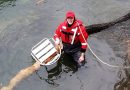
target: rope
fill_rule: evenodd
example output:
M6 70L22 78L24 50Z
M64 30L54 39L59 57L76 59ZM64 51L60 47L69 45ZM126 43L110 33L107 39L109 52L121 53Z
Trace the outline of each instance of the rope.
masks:
M112 65L105 62L98 57L93 51L90 46L87 42L82 32L78 22L77 23L78 25L83 38L88 47L90 51L95 57L98 61L105 65L109 67L115 68L119 68L126 69L130 68L130 66L124 66Z
M125 69L130 68L130 66L124 66L112 65L105 62L98 57L93 51L88 43L87 44L87 45L92 54L94 55L97 60L98 60L102 63L110 67L115 68L120 68Z

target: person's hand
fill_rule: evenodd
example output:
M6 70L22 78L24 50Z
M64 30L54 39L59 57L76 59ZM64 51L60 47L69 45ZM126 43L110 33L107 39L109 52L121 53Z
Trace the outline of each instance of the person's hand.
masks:
M63 49L63 45L59 44L60 45L56 44L55 43L55 47L58 52L58 53Z
M55 47L59 54L60 50L60 45L55 44Z
M84 53L81 53L81 57L80 55L79 61L80 63L84 61L85 60L84 55Z

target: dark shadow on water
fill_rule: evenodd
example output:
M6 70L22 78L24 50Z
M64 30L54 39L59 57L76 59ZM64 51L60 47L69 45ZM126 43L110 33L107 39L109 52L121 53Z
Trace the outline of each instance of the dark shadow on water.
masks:
M72 74L71 75L69 74L71 77L73 73L74 74L77 70L78 72L78 67L76 62L72 59L72 57L66 54L63 54L57 63L57 65L51 69L48 70L48 68L46 65L45 68L46 70L48 75L47 78L44 78L44 76L40 75L37 70L36 73L41 80L45 80L48 84L55 86L56 86L60 85L58 84L54 81L60 79L62 74L64 73L68 73L71 72Z
M6 7L13 6L11 7L16 6L16 2L15 4L16 0L0 0L0 10L1 10Z

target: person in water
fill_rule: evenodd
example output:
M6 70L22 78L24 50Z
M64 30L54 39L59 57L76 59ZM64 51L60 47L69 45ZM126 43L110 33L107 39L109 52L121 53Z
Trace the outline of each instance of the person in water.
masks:
M81 20L77 20L75 16L75 13L73 11L69 11L66 13L66 17L64 21L65 22L60 23L60 24L55 31L54 36L55 44L58 45L62 45L60 44L62 41L63 48L62 48L65 54L67 54L71 56L72 56L72 57L77 63L77 64L79 67L85 64L85 54L87 47L87 43L88 35L86 31L85 27L82 22Z

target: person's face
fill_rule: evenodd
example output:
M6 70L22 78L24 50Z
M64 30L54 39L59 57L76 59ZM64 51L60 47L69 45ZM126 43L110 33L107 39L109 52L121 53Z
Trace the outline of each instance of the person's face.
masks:
M71 25L73 24L74 20L74 18L70 17L68 17L67 20L68 24Z

